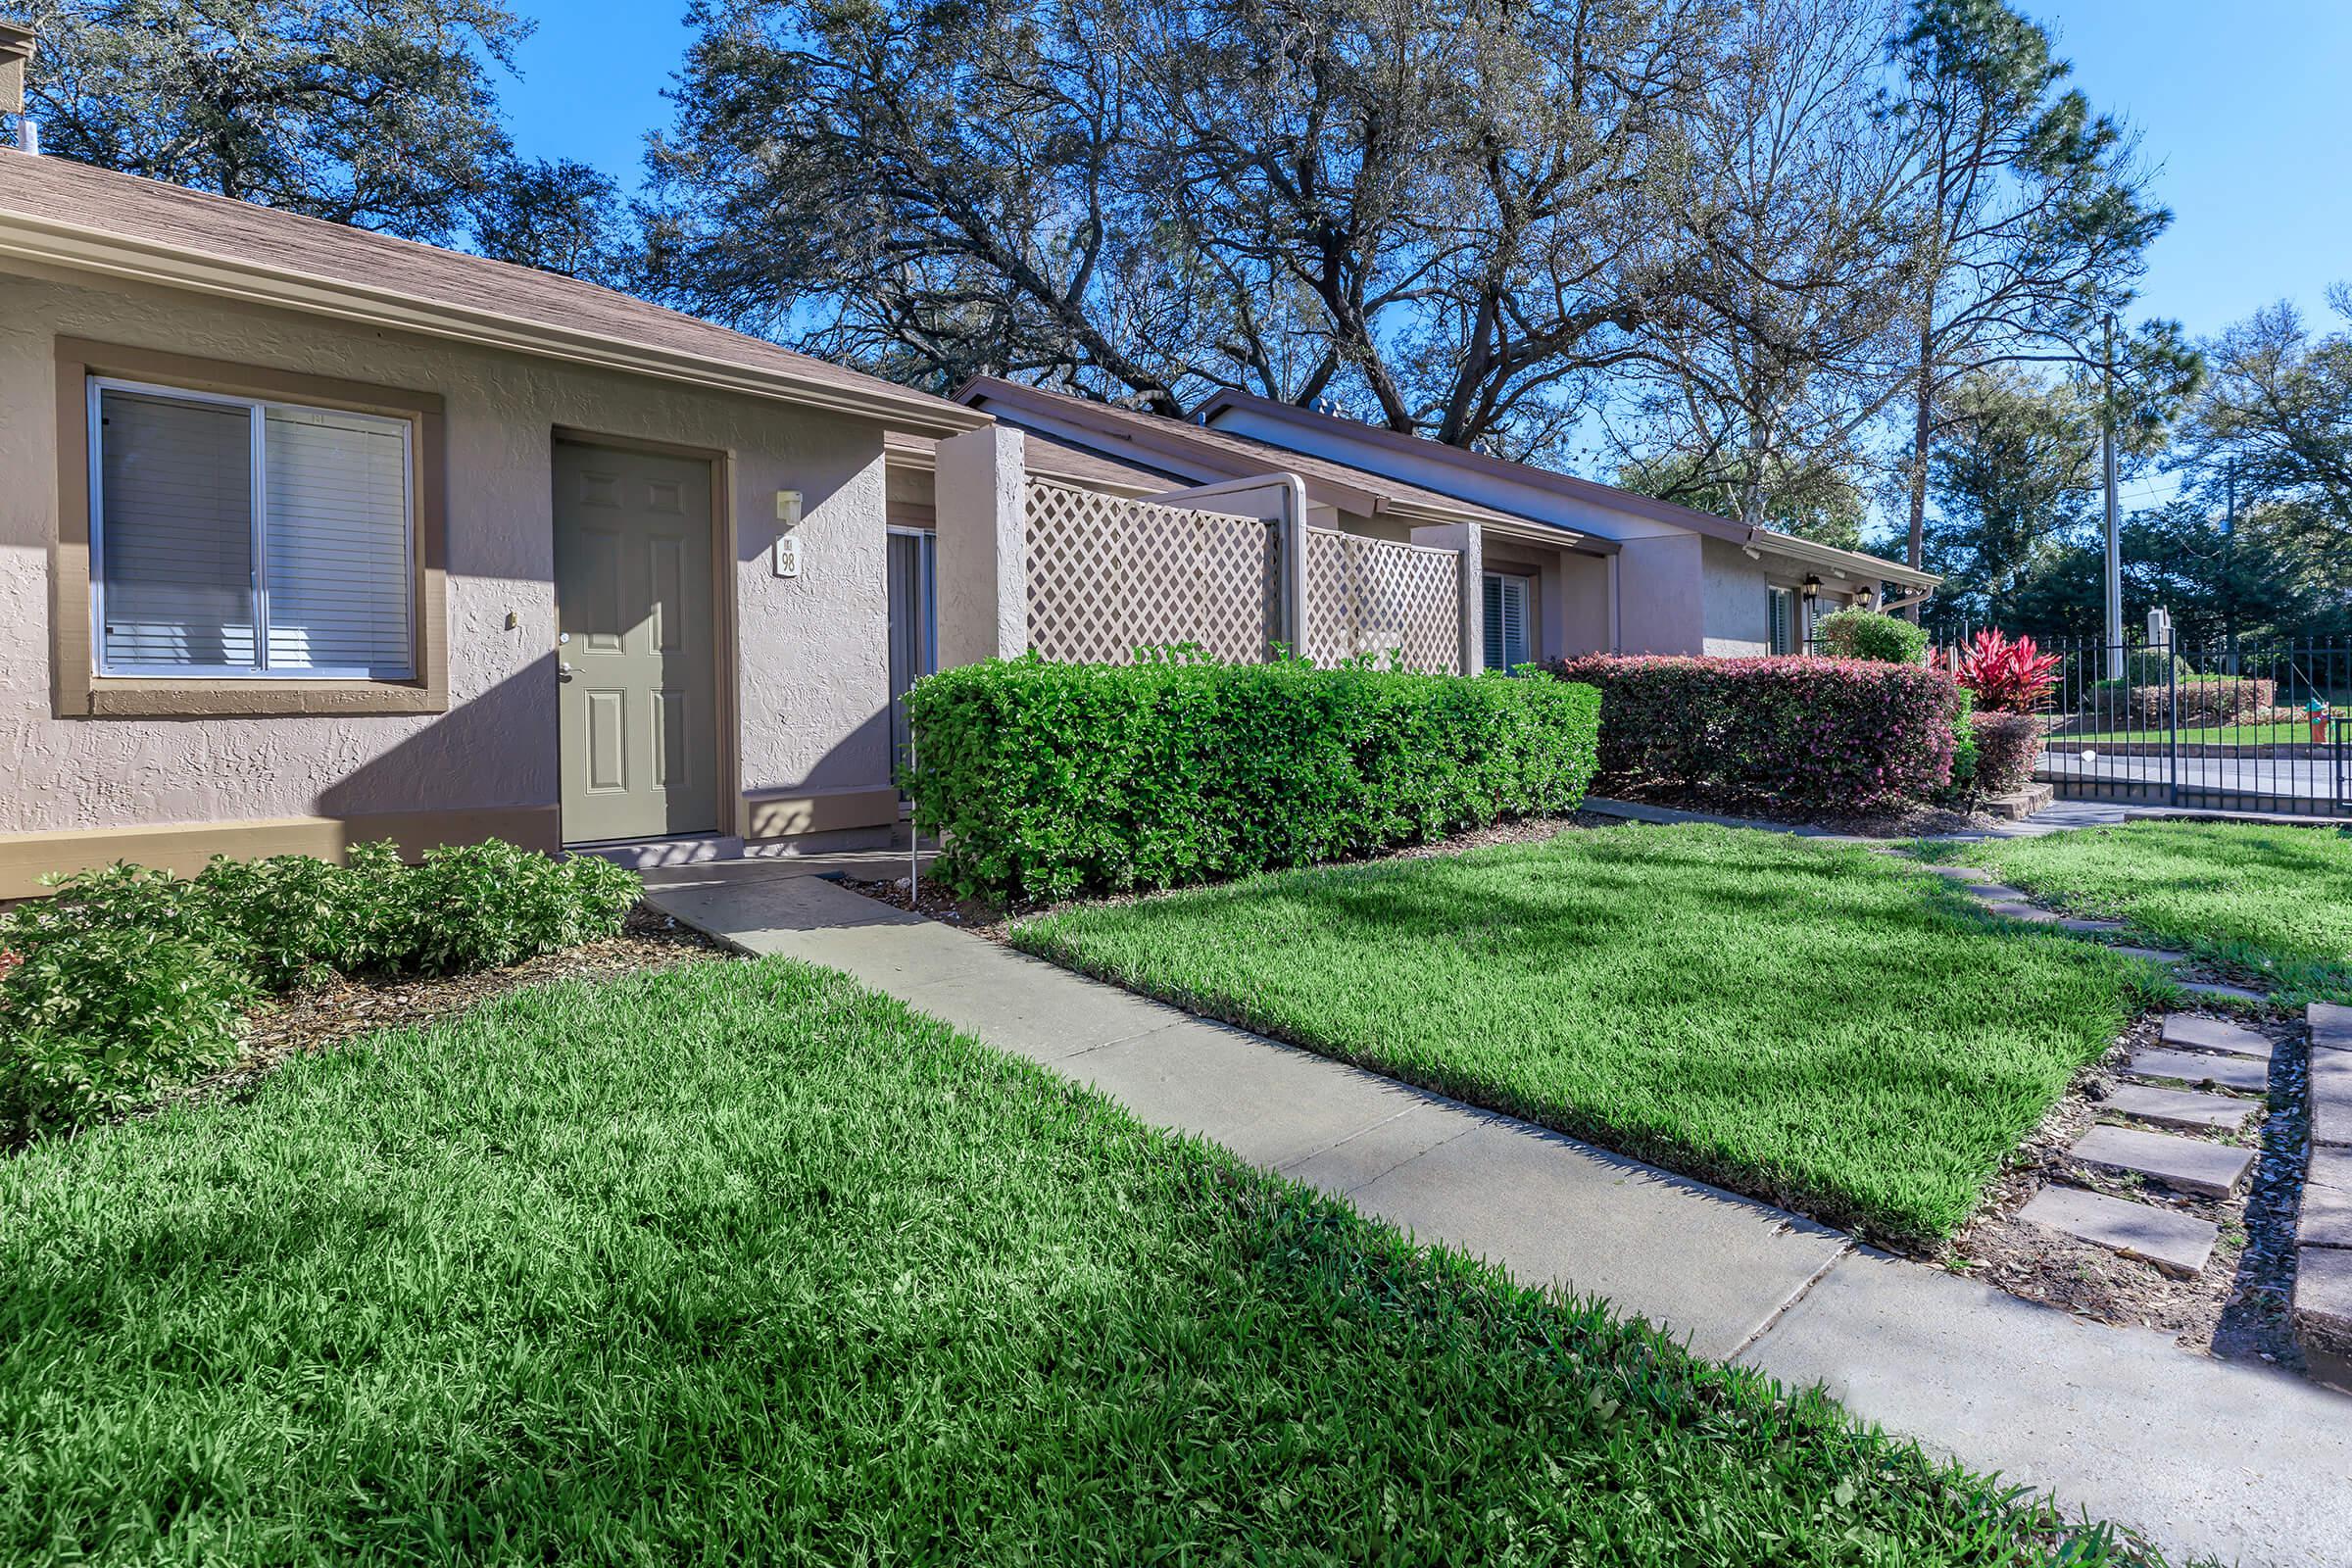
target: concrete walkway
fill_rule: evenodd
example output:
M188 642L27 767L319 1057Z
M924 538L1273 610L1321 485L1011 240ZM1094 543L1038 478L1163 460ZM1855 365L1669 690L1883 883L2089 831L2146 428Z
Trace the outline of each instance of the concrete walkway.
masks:
M904 874L903 853L853 867L845 861L720 863L648 875L656 906L745 950L828 964L996 1045L1103 1090L1147 1122L1203 1136L1411 1231L1500 1262L1525 1282L1558 1284L1665 1325L1704 1356L1744 1360L1793 1384L1822 1383L1854 1412L1985 1470L2057 1493L2067 1506L2135 1526L2173 1553L2273 1565L2352 1562L2352 1401L2279 1371L2195 1357L2156 1333L2088 1324L1965 1279L1878 1253L1796 1215L1163 1005L856 895L810 872L849 868L870 876Z

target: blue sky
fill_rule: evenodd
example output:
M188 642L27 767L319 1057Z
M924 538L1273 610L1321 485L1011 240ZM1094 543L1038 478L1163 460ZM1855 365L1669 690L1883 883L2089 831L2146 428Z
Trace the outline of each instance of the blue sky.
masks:
M2146 156L2163 167L2158 191L2178 217L2154 250L2142 313L2179 318L2192 333L2207 334L2278 297L2292 299L2317 318L2328 283L2352 279L2352 117L2343 85L2352 66L2352 2L2337 0L2028 0L2025 9L2051 26L2095 106L2124 115L2141 131ZM524 76L505 92L517 141L527 154L582 159L633 183L639 172L644 134L670 119L664 91L686 44L683 0L521 0L542 25L518 58Z

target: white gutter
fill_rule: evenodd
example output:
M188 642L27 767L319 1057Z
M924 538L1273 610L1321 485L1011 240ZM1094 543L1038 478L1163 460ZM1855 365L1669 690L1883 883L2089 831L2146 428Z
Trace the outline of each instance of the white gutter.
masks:
M887 422L909 433L942 436L986 426L994 420L985 413L877 383L873 388L846 388L686 351L618 342L594 333L473 307L406 295L354 280L331 279L91 230L12 210L0 209L0 257L149 283L160 283L248 303L270 306L447 340L766 398L791 405Z

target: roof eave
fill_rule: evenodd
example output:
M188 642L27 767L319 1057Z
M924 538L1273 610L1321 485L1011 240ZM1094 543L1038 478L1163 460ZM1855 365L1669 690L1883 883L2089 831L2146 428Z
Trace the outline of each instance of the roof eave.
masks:
M873 391L854 390L681 351L635 345L515 317L95 231L0 208L0 257L193 291L460 342L771 399L798 407L878 420L915 435L946 436L992 423L986 413L879 383Z
M1753 529L1746 543L1749 548L1812 564L1822 565L1847 576L1901 584L1907 588L1931 590L1941 584L1942 577L1861 552L1849 551L1763 529Z

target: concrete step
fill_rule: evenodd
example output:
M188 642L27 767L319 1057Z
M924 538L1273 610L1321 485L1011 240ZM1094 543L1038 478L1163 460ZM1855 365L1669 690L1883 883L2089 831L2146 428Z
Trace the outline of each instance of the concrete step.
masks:
M2192 1084L2210 1084L2258 1094L2268 1089L2269 1065L2259 1058L2150 1047L2133 1051L2124 1070L2131 1077L2177 1080Z
M2319 1375L2341 1377L2352 1370L2352 1250L2308 1247L2299 1249L2291 1314L2292 1328Z
M2180 1278L2191 1278L2203 1269L2219 1237L2218 1227L2205 1220L2140 1202L2064 1186L2050 1186L2035 1195L2019 1213L2021 1218L2150 1263L2166 1273Z
M2254 1030L2227 1021L2194 1014L2170 1013L2161 1022L2161 1041L2168 1046L2269 1060L2273 1048L2269 1038Z
M2307 1013L2311 1043L2315 1049L2352 1051L2352 1007L2316 1002L2308 1006Z
M2256 1102L2213 1094L2128 1083L2118 1085L2101 1105L2104 1109L2149 1125L2192 1131L2235 1132L2261 1107Z
M2188 1194L2219 1199L2232 1195L2246 1178L2254 1162L2255 1151L2160 1133L2104 1125L2093 1126L2070 1149L2071 1157L2088 1167L2140 1177Z
M741 836L703 834L676 837L572 846L574 853L598 857L640 871L738 860L744 858L745 844Z

